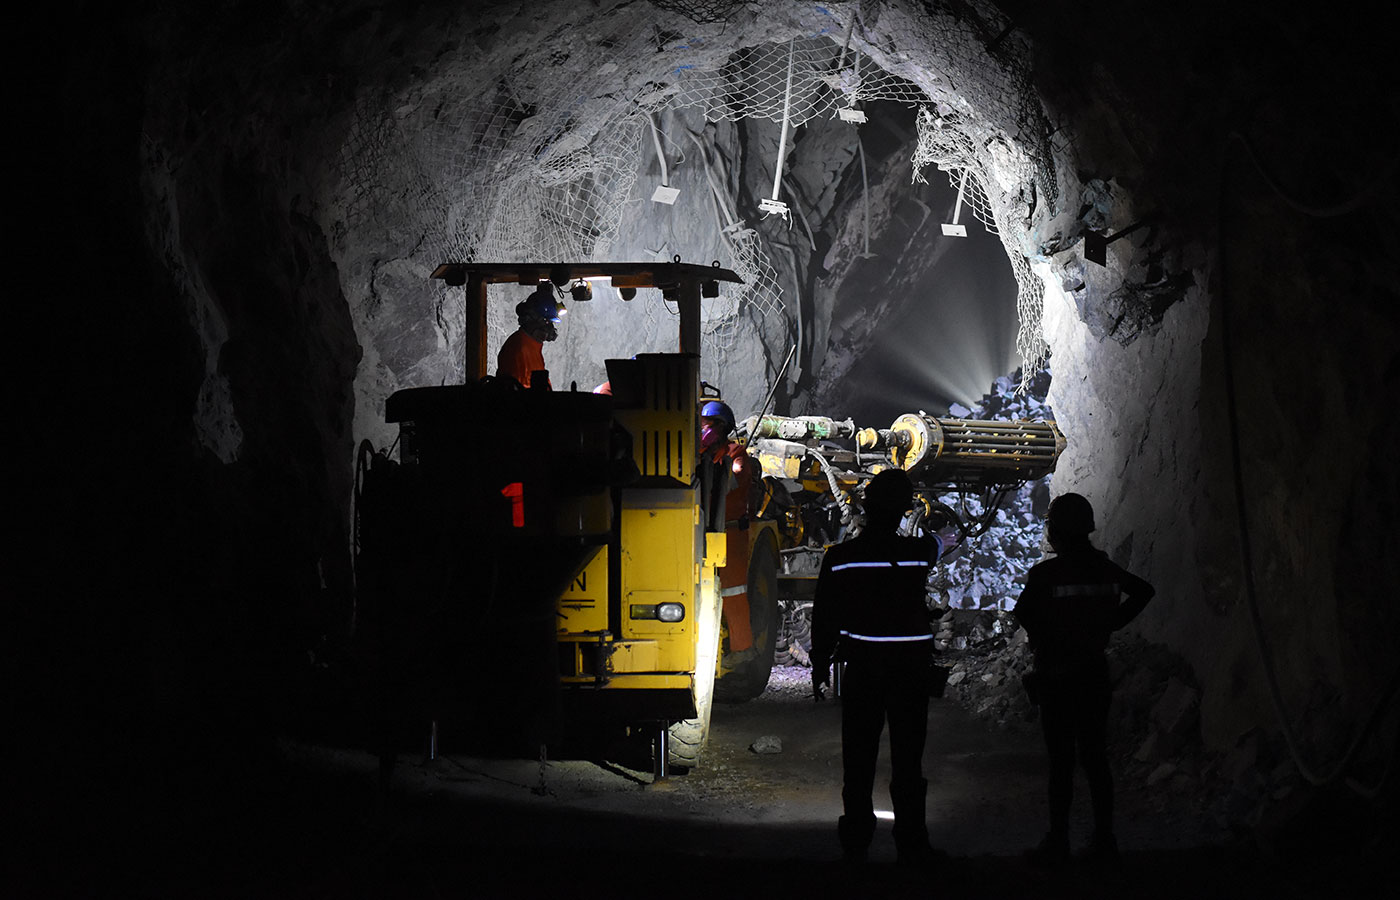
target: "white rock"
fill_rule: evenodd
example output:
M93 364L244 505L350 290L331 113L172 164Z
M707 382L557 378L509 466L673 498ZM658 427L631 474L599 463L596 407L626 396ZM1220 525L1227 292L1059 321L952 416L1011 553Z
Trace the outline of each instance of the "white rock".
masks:
M770 735L766 735L758 738L750 745L750 751L761 755L782 753L782 748L780 737Z

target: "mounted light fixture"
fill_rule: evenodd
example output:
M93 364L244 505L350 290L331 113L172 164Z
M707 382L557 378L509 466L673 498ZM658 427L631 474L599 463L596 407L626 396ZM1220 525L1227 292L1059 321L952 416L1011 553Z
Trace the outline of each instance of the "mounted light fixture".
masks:
M944 236L957 237L967 237L966 227L958 222L963 203L968 176L968 170L964 168L959 183L952 223L941 223L941 229Z
M1152 225L1154 221L1154 216L1149 216L1111 235L1107 235L1093 231L1085 231L1083 235L1084 243L1084 259L1100 266L1106 266L1106 249L1108 244L1144 227Z
M662 132L654 116L648 116L652 128L653 140L660 168L661 182L654 190L651 198L653 202L669 205L674 205L679 195L680 190L669 185L669 172L666 158L661 142Z
M771 198L760 198L759 206L764 215L777 214L787 220L789 212L787 204L778 199L787 150L791 109L795 43L795 38L790 40L783 106L783 114L780 130L780 139Z

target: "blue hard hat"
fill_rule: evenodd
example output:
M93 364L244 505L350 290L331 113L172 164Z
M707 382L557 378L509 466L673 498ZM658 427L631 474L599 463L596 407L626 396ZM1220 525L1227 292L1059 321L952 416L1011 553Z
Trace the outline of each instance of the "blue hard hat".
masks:
M551 286L546 283L540 286L515 308L517 316L521 318L529 316L556 323L560 321L563 310L562 305L557 302Z
M702 418L719 418L726 422L730 432L736 428L736 419L730 407L722 401L716 400L710 400L702 406L700 414Z

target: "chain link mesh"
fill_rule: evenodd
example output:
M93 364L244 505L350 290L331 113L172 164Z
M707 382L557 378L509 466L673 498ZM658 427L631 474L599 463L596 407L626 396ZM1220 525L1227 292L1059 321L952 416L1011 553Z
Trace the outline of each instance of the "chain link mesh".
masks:
M652 5L664 10L675 12L688 18L698 24L710 24L728 22L736 12L746 6L746 0L652 0Z
M865 54L844 47L825 35L740 49L723 66L713 71L677 69L687 77L678 80L676 93L667 98L667 106L702 108L709 119L736 121L748 118L760 118L780 123L784 117L789 58L792 62L792 87L788 116L793 129L820 117L833 118L840 107L852 107L863 101L890 100L912 104L929 101L928 95L917 85L878 67Z
M1022 188L1038 176L1036 163L999 138L975 142L969 126L953 112L939 113L932 105L920 107L916 121L918 140L913 156L913 180L926 183L921 170L931 163L947 173L952 187L962 186L964 202L987 231L1000 237L1009 257L1017 285L1018 332L1015 346L1023 362L1023 371L1035 371L1044 365L1049 353L1041 328L1044 287L1019 245L1010 217L1023 206Z
M951 6L945 12L950 48L971 47L958 64L983 73L970 102L998 106L996 119L1017 130L1016 147L974 112L939 109L919 85L884 69L850 43L851 22L787 41L745 46L717 58L705 40L658 42L657 31L624 26L599 42L618 60L635 60L664 52L669 69L664 78L630 83L625 96L618 93L620 65L560 48L543 68L518 65L486 89L463 94L429 86L392 109L364 102L354 113L342 159L347 225L360 230L376 228L376 210L416 204L438 229L418 239L418 251L459 262L610 259L628 204L648 201L635 190L640 161L651 148L652 116L665 110L701 110L709 120L783 120L790 63L792 90L785 108L792 128L875 99L920 106L914 173L931 163L957 178L968 176L965 197L977 219L1002 238L1018 282L1019 350L1029 372L1046 356L1040 329L1041 287L1014 236L1026 232L1022 186L1033 183L1043 195L1053 196L1054 179L1039 137L1047 132L1026 80L1027 66L1002 47L997 60L964 33L969 26ZM731 347L741 318L782 315L783 292L763 237L737 213L737 199L721 153L703 147L710 171L716 222L728 258L720 262L743 277L744 285L725 285L702 325L706 352L720 355ZM699 22L724 21L743 4L716 2L655 3ZM388 234L385 241L402 246L404 236Z

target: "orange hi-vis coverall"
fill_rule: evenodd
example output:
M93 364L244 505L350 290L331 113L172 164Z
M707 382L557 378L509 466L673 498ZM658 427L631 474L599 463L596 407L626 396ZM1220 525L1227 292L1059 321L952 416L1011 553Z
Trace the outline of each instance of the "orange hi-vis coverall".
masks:
M509 376L525 387L530 387L532 372L546 370L542 351L543 343L526 333L522 328L512 334L505 342L498 353L497 377Z
M729 652L739 652L753 647L754 643L747 592L747 583L750 554L749 533L749 518L751 514L752 487L758 476L758 465L738 442L729 441L718 444L708 451L712 462L721 463L727 458L732 479L731 486L725 497L725 524L727 563L719 572L724 620L729 630Z

